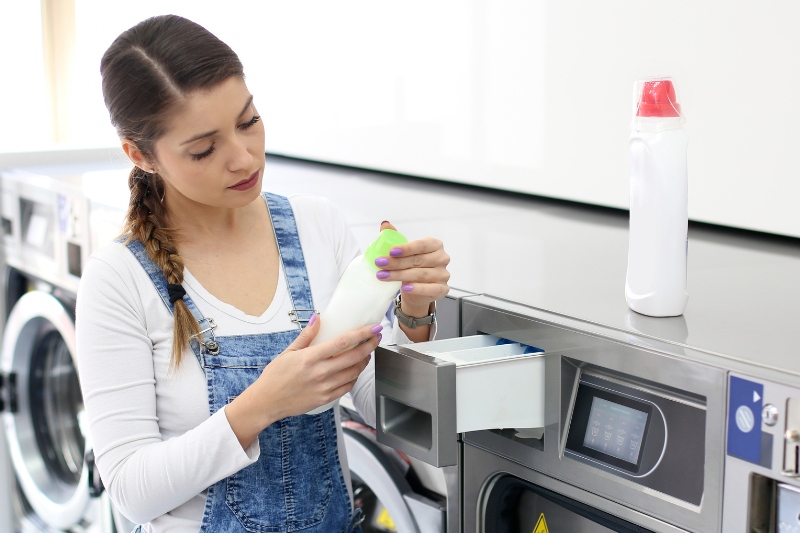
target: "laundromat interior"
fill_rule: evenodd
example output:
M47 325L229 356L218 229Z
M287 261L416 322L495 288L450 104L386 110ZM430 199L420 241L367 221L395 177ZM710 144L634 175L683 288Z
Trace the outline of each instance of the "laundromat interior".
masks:
M169 508L148 516L101 477L98 456L114 451L94 444L100 421L89 417L80 382L90 371L82 368L75 338L82 276L109 246L120 246L134 166L110 121L101 90L100 59L117 36L146 18L174 14L198 23L238 54L264 133L262 192L304 202L323 202L340 215L362 254L388 221L411 242L432 237L450 258L443 296L429 307L429 316L408 318L394 297L384 315L397 333L432 321L429 340L394 342L388 334L374 351L366 370L372 415L358 411L364 400L347 393L329 411L353 514L346 530L363 533L787 533L800 531L800 4L789 0L771 2L637 2L632 0L142 0L133 3L97 0L0 1L0 533L116 533L157 531L321 532L323 526L291 520L256 523L243 517L231 499L234 472L207 486L230 484L227 496L210 491L205 512L192 520L159 521ZM296 335L312 324L311 312L325 323L325 305L291 309ZM285 482L248 487L258 515ZM679 294L668 312L642 305L663 290ZM216 355L209 342L198 346L198 359L189 357L176 372ZM230 521L223 527L209 517L212 494ZM176 445L186 436L158 433L151 440ZM176 309L173 295L158 302L159 312ZM308 225L331 232L322 216ZM114 316L108 316L108 335L117 334ZM636 296L634 283L651 288Z

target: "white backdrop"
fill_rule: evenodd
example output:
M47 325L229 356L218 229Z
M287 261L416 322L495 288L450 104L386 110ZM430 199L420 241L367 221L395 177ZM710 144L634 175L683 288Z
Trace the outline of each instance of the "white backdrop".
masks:
M268 152L480 185L622 208L628 208L628 142L633 80L644 76L673 75L686 116L689 135L690 218L697 220L800 237L798 158L800 139L800 4L794 0L765 2L592 0L409 0L398 2L366 0L224 1L141 0L128 5L102 0L76 0L80 90L74 91L81 118L74 126L76 140L96 145L116 142L100 98L98 60L116 34L149 15L173 12L192 18L217 34L239 53L267 129ZM20 88L15 103L25 96Z
M563 0L555 1L477 0L473 1L337 2L271 4L258 47L264 52L252 77L267 97L268 150L285 154L469 183L622 208L628 208L628 143L633 80L651 75L672 75L682 101L689 138L690 215L691 219L800 237L800 127L800 3L790 0L770 2L674 1L667 2Z

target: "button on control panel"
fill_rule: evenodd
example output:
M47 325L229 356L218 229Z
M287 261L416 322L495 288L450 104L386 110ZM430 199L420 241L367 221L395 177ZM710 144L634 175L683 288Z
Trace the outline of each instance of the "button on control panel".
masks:
M772 427L776 425L778 421L779 416L779 412L776 406L768 404L763 407L762 413L762 422L768 426Z
M755 418L755 413L762 413L763 384L730 375L729 396L727 454L759 465L762 460L762 438L760 428L760 419Z

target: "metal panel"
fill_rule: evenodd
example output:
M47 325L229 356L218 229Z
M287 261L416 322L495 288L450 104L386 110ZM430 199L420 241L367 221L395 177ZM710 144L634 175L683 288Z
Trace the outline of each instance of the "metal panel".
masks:
M436 339L439 340L453 338L461 336L461 311L462 299L471 296L475 294L460 289L450 288L447 296L441 299L436 302L436 310L437 330Z
M463 463L472 466L465 470L463 481L463 533L485 532L484 525L487 497L494 483L503 475L511 475L557 493L589 507L600 510L657 533L685 533L685 530L649 515L630 508L578 487L540 473L481 449L465 444L463 448ZM550 523L550 531L563 531Z
M399 347L394 350L379 346L376 351L375 376L376 401L378 410L377 439L383 444L393 447L434 466L453 466L457 462L456 407L456 367L454 363L446 362Z
M776 511L777 485L792 486L800 490L800 476L792 472L784 472L785 453L794 454L793 446L784 440L787 430L795 429L797 421L789 408L796 400L800 400L800 389L765 380L757 380L763 387L763 397L761 401L765 407L775 407L777 411L777 423L769 425L762 418L762 413L755 412L755 425L752 431L759 431L770 438L762 438L762 460L759 464L729 455L725 457L725 475L722 531L726 533L749 533L757 530L759 510L767 508L767 515ZM752 479L761 479L761 484L753 483Z
M604 498L605 506L620 504L693 531L704 532L719 531L721 512L726 379L724 370L691 361L684 352L685 348L638 337L534 309L487 297L477 297L464 301L462 334L488 333L523 343L535 345L546 350L545 413L546 425L541 447L491 431L464 434L464 442L482 448L508 460L579 486ZM642 383L651 392L686 401L702 398L707 408L703 496L701 505L694 505L649 489L634 481L617 476L564 456L565 436L576 377L590 365L594 369L604 369L604 377ZM465 478L472 476L471 470L480 466L468 461L464 465ZM465 505L470 506L465 494Z

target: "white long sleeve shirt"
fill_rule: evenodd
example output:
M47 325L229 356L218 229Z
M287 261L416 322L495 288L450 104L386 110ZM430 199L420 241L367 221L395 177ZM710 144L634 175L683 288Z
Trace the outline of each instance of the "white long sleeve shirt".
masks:
M79 289L76 314L78 367L90 437L102 479L118 509L134 522L144 524L147 532L196 532L200 529L208 486L259 460L258 439L244 451L226 418L224 408L210 416L204 372L190 349L185 352L180 370L168 372L172 347L173 319L143 268L125 245L114 243L97 250L86 266ZM291 198L315 307L324 311L345 268L361 251L339 211L324 198L298 194ZM260 334L295 329L288 315L291 305L281 264L277 292L268 309L260 317L250 316L212 296L186 269L184 287L202 314L215 320L217 336ZM375 424L374 357L350 393L356 406L368 423ZM384 320L384 342L405 343L409 341L395 321ZM341 428L338 432L339 454L349 487L349 475Z

